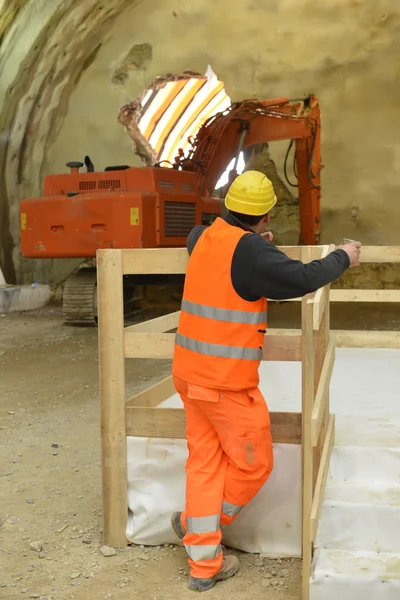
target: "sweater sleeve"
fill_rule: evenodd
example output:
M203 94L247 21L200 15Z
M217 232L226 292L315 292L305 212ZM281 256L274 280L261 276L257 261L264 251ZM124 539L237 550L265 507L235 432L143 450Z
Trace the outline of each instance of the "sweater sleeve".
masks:
M258 297L265 297L278 300L300 297L315 291L340 277L350 265L347 253L340 249L334 251L324 258L307 263L297 260L292 260L274 246L268 243L260 252L256 259L250 285L250 292Z
M186 244L189 255L191 255L195 246L199 239L202 234L207 227L205 226L196 226L190 233L187 239L187 240Z
M350 265L347 253L340 249L330 253L327 257L305 264L301 261L288 258L285 254L272 244L257 234L243 236L236 248L233 258L231 271L232 283L236 292L244 299L248 301L254 301L262 297L279 300L300 297L315 291L319 288L339 278Z

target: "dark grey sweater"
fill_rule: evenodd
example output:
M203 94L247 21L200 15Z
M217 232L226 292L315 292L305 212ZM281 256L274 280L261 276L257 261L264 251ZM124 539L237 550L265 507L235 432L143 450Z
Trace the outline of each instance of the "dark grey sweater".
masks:
M324 258L305 264L298 260L292 260L272 244L242 223L229 213L224 220L230 225L253 233L243 236L238 243L232 259L231 276L233 286L237 294L246 301L255 301L262 297L279 300L300 297L315 291L340 277L350 265L349 258L346 252L340 249L334 251ZM196 226L187 238L187 247L190 255L206 226Z

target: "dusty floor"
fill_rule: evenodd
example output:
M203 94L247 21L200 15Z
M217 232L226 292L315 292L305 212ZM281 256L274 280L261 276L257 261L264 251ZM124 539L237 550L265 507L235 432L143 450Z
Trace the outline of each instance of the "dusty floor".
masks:
M194 594L186 589L187 569L184 551L179 547L148 549L133 547L118 551L116 556L106 558L101 555L101 502L97 335L97 329L70 328L63 326L59 308L49 307L33 314L5 316L0 319L0 599L35 598L59 600L76 599L155 600L190 599ZM268 597L272 600L299 600L300 562L295 560L281 561L263 561L259 557L239 553L242 564L240 576L221 584L205 596L210 600L260 600ZM128 393L133 393L166 375L169 369L168 361L144 361L128 361L127 371ZM30 548L31 542L42 542L43 548L39 554Z

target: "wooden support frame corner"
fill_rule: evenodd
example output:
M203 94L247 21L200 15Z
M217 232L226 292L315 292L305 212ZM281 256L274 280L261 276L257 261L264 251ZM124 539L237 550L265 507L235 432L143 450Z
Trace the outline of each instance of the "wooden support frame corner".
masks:
M125 381L125 358L156 358L169 359L173 357L174 333L179 321L179 311L124 328L122 282L123 274L185 274L188 258L186 250L181 248L137 250L102 250L98 252L99 352L102 411L102 443L104 543L115 546L126 545L127 497L126 438L132 436L184 439L185 435L185 414L182 408L166 408L159 405L175 393L172 375L126 400ZM302 300L302 329L298 331L268 330L262 360L302 361L302 413L271 413L271 429L274 441L278 443L302 444L303 481L302 494L303 600L308 600L310 575L313 547L319 515L318 508L324 491L332 441L333 417L329 415L329 381L334 361L334 340L329 338L329 317L330 291L328 286ZM312 247L287 247L281 248L289 257L306 261L322 258L333 250L331 246Z

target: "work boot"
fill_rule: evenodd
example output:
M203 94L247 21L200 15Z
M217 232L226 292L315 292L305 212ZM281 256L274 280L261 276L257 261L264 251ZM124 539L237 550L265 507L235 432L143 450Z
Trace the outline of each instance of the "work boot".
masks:
M232 555L228 555L223 558L223 563L222 567L218 573L212 577L208 578L197 578L190 576L188 587L191 590L200 592L207 591L214 587L217 582L225 580L233 576L238 572L240 564L238 558Z
M186 534L186 532L181 522L181 512L176 512L172 514L171 519L171 524L173 529L177 536L181 539L183 539Z

